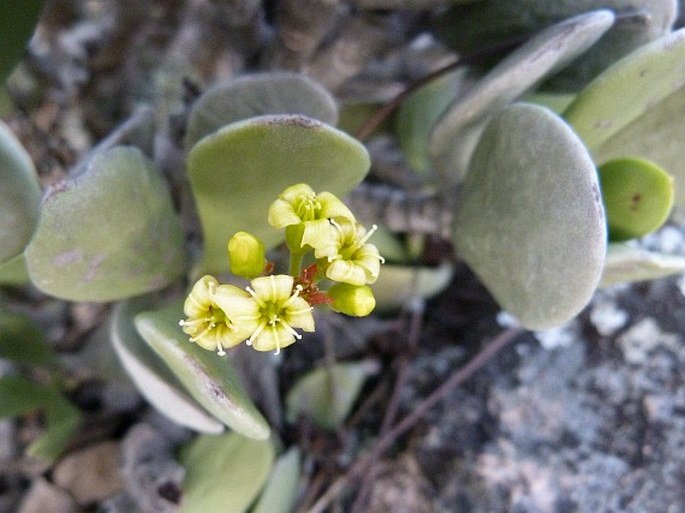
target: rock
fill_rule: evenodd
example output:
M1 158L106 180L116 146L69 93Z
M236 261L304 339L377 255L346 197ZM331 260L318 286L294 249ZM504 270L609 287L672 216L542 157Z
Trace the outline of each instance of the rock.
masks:
M521 338L429 414L415 444L421 470L434 486L433 512L442 513L461 511L476 513L667 513L685 511L682 481L685 474L685 344L683 338L685 302L674 279L623 288L595 299L603 305L593 304L577 321L565 327L565 344L544 345L530 336ZM599 309L612 313L621 312L621 321L608 327L597 319ZM417 372L410 383L419 389L432 388L445 377L437 373L429 387Z
M173 513L177 511L182 492L181 484L185 475L185 470L174 458L173 452L174 448L169 439L164 437L159 430L146 423L139 423L128 431L122 445L122 470L130 502L134 503L142 513Z
M22 501L20 505L17 513L77 513L77 507L74 501L67 492L53 485L43 478L34 480L29 490Z
M55 483L70 493L79 505L85 506L102 500L114 494L123 488L123 482L119 467L119 444L114 442L105 442L68 454L58 463L54 470L53 477Z

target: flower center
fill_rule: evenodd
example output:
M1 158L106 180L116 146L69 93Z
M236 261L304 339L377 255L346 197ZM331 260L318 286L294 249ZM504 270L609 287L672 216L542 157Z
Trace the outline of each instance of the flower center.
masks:
M314 194L310 195L304 195L295 201L294 210L298 217L303 221L310 221L318 219L318 215L322 207Z
M193 319L180 320L178 324L182 327L184 332L190 335L190 342L196 342L204 337L213 330L223 323L231 330L235 328L231 325L225 314L220 308L216 308L211 305L207 307L204 315ZM220 342L218 342L218 354L221 355L225 354Z

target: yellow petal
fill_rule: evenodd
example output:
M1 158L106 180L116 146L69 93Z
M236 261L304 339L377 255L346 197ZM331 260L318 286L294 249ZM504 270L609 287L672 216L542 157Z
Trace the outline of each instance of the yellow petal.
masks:
M276 228L283 228L287 226L294 225L301 223L302 221L296 213L291 203L279 198L272 203L268 209L267 220L270 225Z
M330 263L325 272L326 277L333 281L361 286L367 284L367 277L363 268L353 262L348 260L338 259Z
M295 342L295 336L284 326L277 324L278 325L266 327L259 335L259 336L252 340L252 347L258 351L268 351L277 350L289 346Z
M287 187L278 197L290 203L294 203L297 200L304 196L311 197L315 197L315 192L309 185L302 183Z
M335 229L330 223L328 219L322 219L314 221L309 221L304 223L304 230L301 242L301 247L308 245L317 250L321 250L330 246L335 239Z
M345 204L333 194L328 192L322 192L316 196L322 208L321 213L321 217L326 218L344 218L355 222L355 218L353 214Z
M269 275L271 276L260 277L251 281L251 286L259 300L266 302L275 302L273 303L285 302L292 295L293 291L294 277L287 275Z
M196 282L193 286L184 303L183 312L188 318L201 317L207 311L212 304L211 294L218 285L217 279L209 275L205 275Z
M314 318L312 314L312 307L303 298L297 297L288 306L284 315L284 321L288 323L293 328L298 328L309 333L315 331L315 327Z

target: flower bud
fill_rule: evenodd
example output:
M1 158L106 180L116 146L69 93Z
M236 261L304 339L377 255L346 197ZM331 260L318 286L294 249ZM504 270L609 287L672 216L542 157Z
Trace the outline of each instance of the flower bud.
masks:
M369 315L375 307L376 302L371 288L365 285L360 286L356 286L345 283L339 283L332 286L327 293L332 301L331 308L335 311L351 316L361 317Z
M263 273L266 264L264 244L252 234L243 231L239 231L228 241L228 252L231 272L236 275L248 279L255 278Z

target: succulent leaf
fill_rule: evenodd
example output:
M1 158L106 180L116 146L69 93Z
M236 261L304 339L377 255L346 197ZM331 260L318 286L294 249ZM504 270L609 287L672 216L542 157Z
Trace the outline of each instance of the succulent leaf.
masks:
M93 158L83 173L52 188L43 200L40 219L33 238L25 252L28 269L32 282L45 293L61 298L76 301L109 301L137 295L164 287L180 275L185 265L182 234L165 182L139 150L131 147L115 147Z
M200 436L183 449L180 460L186 469L186 475L182 485L184 493L179 509L179 513L245 513L256 498L267 479L273 465L274 455L273 444L268 440L255 440L233 432L217 436Z
M202 224L205 244L202 268L207 273L227 270L226 243L235 232L247 230L263 242L267 251L282 240L282 235L268 224L266 214L271 204L286 187L302 182L309 184L315 190L325 190L342 197L364 178L370 166L369 156L364 147L353 138L327 125L306 117L285 115L281 116L263 116L232 124L199 141L190 152L188 164L190 179Z
M36 173L30 157L21 144L6 125L0 121L0 263L7 262L21 253L29 242L38 221L41 192Z
M486 128L474 154L455 215L454 230L457 251L480 278L503 308L518 318L526 328L543 329L561 324L576 315L588 302L598 283L604 263L606 247L606 224L595 167L583 144L563 120L547 109L529 104L515 104L496 113Z
M191 342L179 326L179 320L183 318L183 312L180 304L170 306L160 310L141 313L135 317L135 325L138 332L147 343L167 365L195 400L224 424L245 436L261 440L269 437L270 429L266 421L256 408L240 383L238 376L230 361L226 358L221 358Z

